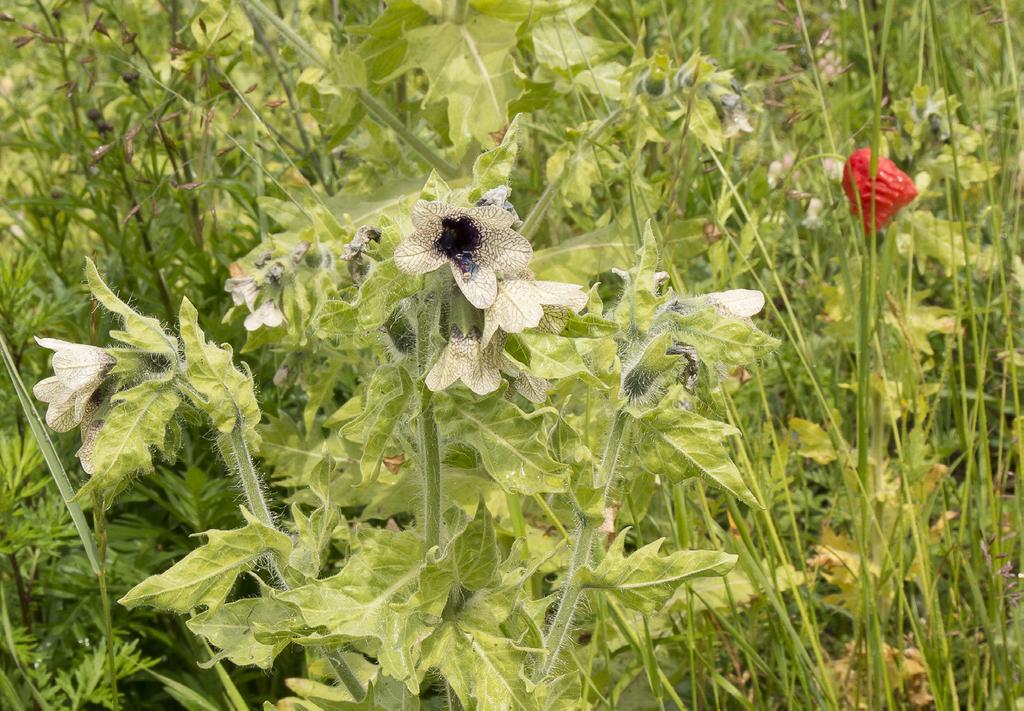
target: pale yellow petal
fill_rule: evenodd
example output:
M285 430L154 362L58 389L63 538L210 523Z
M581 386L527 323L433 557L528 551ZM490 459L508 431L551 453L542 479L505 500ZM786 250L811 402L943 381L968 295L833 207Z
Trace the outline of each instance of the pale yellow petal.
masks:
M488 313L496 322L500 328L509 333L518 333L528 328L537 327L543 315L543 310L540 299L540 294L532 281L526 280L505 280L499 287L497 296Z
M485 309L491 306L495 299L497 291L497 280L495 272L487 266L477 265L474 269L464 272L454 263L450 262L451 272L460 289L471 304L480 309Z
M560 282L546 281L534 281L538 296L538 301L544 306L564 306L577 313L583 309L588 303L588 293L579 285Z
M725 291L712 293L705 296L706 303L712 304L725 314L740 318L749 318L760 312L765 304L765 297L763 293L757 290L739 289Z

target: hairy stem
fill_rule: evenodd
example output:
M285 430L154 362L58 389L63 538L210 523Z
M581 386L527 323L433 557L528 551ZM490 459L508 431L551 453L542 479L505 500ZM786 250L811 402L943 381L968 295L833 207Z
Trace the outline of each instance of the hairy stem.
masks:
M248 445L241 428L236 426L231 433L220 438L220 446L222 453L230 468L238 474L248 508L257 518L260 522L271 528L276 528L274 521L263 492L261 479L252 460Z
M420 410L416 419L417 428L418 450L424 487L422 528L427 548L440 545L442 495L439 435L432 400L433 393L421 381L420 386ZM440 312L440 291L432 293L432 303L421 303L417 326L417 364L421 378L426 376L432 356L432 337Z
M238 474L249 510L265 525L271 528L277 528L265 498L261 479L253 461L242 428L236 426L230 434L220 437L218 442L222 455L231 469ZM365 697L365 690L353 671L344 659L340 650L321 649L337 677L357 702ZM270 557L270 566L281 587L287 589L288 586L275 559Z
M337 679L357 701L362 701L365 697L365 691L360 681L350 666L344 658L342 649L328 650L323 651Z
M421 408L417 420L417 430L424 487L424 516L423 520L424 540L429 548L440 544L441 510L442 493L438 433L432 402L432 393L423 385L421 395Z
M555 612L544 636L543 645L545 655L543 663L534 668L533 682L539 682L549 676L558 660L560 650L564 647L572 627L572 623L582 590L578 577L579 571L589 564L591 555L597 536L597 530L593 522L580 512L577 534L562 590ZM630 415L619 409L614 416L597 475L596 485L604 487L602 502L606 502L615 480L615 471Z
M546 654L543 664L538 666L534 675L534 680L539 682L549 676L569 635L576 609L582 589L578 580L578 572L589 563L596 536L596 528L582 517L569 564L565 574L565 582L553 617L545 634L543 646Z

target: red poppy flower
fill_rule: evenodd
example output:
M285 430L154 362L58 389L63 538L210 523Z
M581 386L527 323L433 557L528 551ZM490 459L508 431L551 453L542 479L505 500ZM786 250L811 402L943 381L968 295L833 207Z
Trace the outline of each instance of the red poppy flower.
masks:
M852 213L861 218L866 234L871 232L872 198L872 183L874 183L874 220L876 230L885 227L898 212L914 200L918 194L912 180L890 160L879 156L876 176L873 182L870 174L871 148L862 148L853 152L849 157L844 167L842 184L849 201Z

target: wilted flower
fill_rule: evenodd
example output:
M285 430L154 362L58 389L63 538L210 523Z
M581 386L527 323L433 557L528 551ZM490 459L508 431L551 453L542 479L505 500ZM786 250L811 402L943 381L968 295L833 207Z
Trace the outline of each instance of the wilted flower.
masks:
M253 278L249 277L243 277L241 278L230 278L225 281L224 290L231 294L233 302L236 306L244 303L251 312L255 305L255 301L258 295L259 287Z
M548 381L511 366L508 358L503 361L501 371L511 378L512 388L527 400L536 404L542 404L546 399L550 385Z
M305 256L311 247L311 243L307 240L300 240L295 247L290 255L293 263L298 264Z
M482 309L491 306L497 296L497 272L520 273L528 266L532 253L530 243L512 228L515 218L502 208L492 206L461 208L442 202L418 201L413 209L412 219L415 230L397 248L394 256L397 267L404 273L415 275L431 272L447 263L460 289L471 304Z
M866 233L870 233L872 222L872 196L874 200L874 229L883 229L897 213L915 199L918 193L912 180L889 159L881 156L878 159L877 174L873 179L870 174L871 148L862 148L852 153L846 163L843 176L843 188L848 198L852 214L860 217Z
M83 470L90 475L94 475L93 456L96 441L104 422L100 415L101 408L93 404L91 399L81 422L81 445L76 454L80 461Z
M500 385L499 363L504 345L502 339L495 339L485 347L481 343L479 334L473 331L466 335L462 334L458 327L453 327L450 339L440 356L425 378L425 383L430 390L436 392L443 390L460 380L476 394L485 395L495 391Z
M33 391L36 398L48 404L46 422L56 432L66 432L79 425L92 406L91 398L115 363L115 359L103 349L89 345L72 343L57 339L36 337L37 344L56 352L51 362L55 375L41 381L34 386Z
M729 138L737 135L741 132L753 133L753 128L750 122L748 109L745 103L736 92L723 95L719 101L722 114L723 137Z
M232 276L225 281L224 290L231 294L233 302L236 306L244 304L250 313L245 317L244 324L247 331L255 331L264 326L272 328L282 325L285 321L284 315L272 294L268 295L264 288L269 282L271 287L270 291L275 291L286 271L285 265L278 260L262 271L262 278L247 275L244 267L237 263L230 265L229 269ZM301 261L312 245L304 239L293 250L291 255L293 262ZM257 269L263 269L273 257L270 251L261 254L254 262ZM257 302L262 292L267 297L257 308Z
M282 325L285 319L283 313L274 300L268 299L246 317L244 321L244 326L247 331L255 331L264 326L272 328Z
M816 228L822 226L822 221L820 215L824 205L822 200L816 197L814 197L809 200L804 218L802 224L809 228Z
M545 315L545 307L563 307L579 313L587 304L587 295L579 285L548 281L536 281L528 276L518 278L504 279L498 283L497 293L492 305L485 312L485 321L482 343L487 345L498 328L507 333L518 333L530 328L538 327Z
M513 225L522 223L515 208L509 199L511 192L511 188L505 185L501 185L487 191L476 203L476 207L492 206L501 208L513 216L514 220Z
M376 228L364 225L359 228L351 241L345 245L341 258L346 261L351 261L361 256L371 241L380 241L381 235L380 231Z
M679 343L671 345L667 350L665 354L680 356L683 364L678 373L677 378L684 386L687 390L694 391L696 387L699 377L700 359L698 351L694 348L684 344Z

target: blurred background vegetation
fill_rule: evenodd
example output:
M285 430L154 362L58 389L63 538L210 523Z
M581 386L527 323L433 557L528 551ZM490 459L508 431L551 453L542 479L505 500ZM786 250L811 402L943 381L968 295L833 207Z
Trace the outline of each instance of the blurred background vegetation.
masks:
M784 340L780 352L754 369L729 372L718 408L744 432L735 457L767 510L754 511L693 486L664 487L618 515L643 537L736 552L741 563L729 577L694 581L653 625L640 630L595 605L598 635L579 641L578 657L592 679L581 705L603 708L1024 708L1020 565L1024 507L1016 478L1024 461L1021 207L1023 192L1020 2L909 1L590 2L421 2L9 0L0 12L0 328L24 381L43 378L50 354L33 343L33 334L103 344L104 328L81 282L86 254L138 309L172 323L183 295L195 303L211 339L233 343L263 385L261 404L275 422L268 439L312 447L328 403L342 404L357 371L343 373L325 395L307 383L273 384L282 364L301 371L302 331L278 338L246 332L223 286L231 265L282 233L310 234L339 253L358 225L356 210L416 193L431 167L457 181L517 114L524 137L511 198L524 216L539 202L551 201L543 219L530 225L540 275L584 284L632 259L634 226L653 217L674 288L687 294L737 287L765 290L770 302L762 327ZM0 383L0 697L7 708L111 708L97 581L7 380ZM113 612L122 708L251 708L298 691L287 680L303 674L302 652L284 653L273 674L217 663L179 618L115 606ZM238 497L205 440L187 426L183 451L116 501L107 529L109 584L113 598L193 548L192 533L239 524ZM877 145L914 178L922 198L882 235L867 239L849 214L837 180L843 156L862 145ZM720 93L699 106L675 81L697 52L718 62ZM459 12L478 52L459 62L440 51L463 36L446 34ZM281 498L288 497L289 462L267 458ZM56 438L77 485L76 437ZM543 518L526 511L532 543L543 538ZM310 323L315 305L305 304L289 322ZM313 226L294 227L301 212Z

